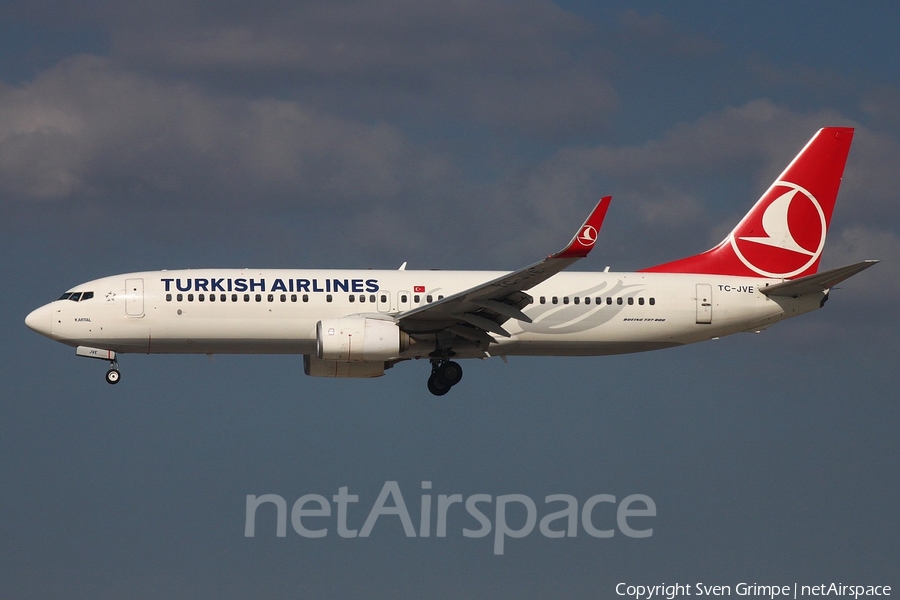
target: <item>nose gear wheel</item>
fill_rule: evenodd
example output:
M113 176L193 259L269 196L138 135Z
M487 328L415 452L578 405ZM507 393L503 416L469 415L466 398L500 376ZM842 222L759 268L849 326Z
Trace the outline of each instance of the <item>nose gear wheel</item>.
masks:
M105 376L106 382L112 385L119 383L120 378L120 373L118 369L118 361L111 361L109 369Z

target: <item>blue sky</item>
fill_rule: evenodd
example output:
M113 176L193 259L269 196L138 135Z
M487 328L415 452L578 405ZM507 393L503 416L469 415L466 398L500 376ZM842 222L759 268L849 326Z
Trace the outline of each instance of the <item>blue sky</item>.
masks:
M419 597L597 597L625 582L810 583L836 581L897 586L900 524L892 509L898 492L897 320L894 305L900 290L900 72L899 9L892 4L798 3L779 5L544 2L356 3L59 2L7 2L0 9L0 215L4 354L0 400L0 595L20 598L332 596ZM636 269L703 250L720 239L818 128L829 124L857 127L822 263L824 269L874 257L884 262L841 285L825 309L763 332L652 354L590 359L517 359L466 364L466 381L439 401L425 391L426 365L403 363L375 382L304 378L300 357L125 356L121 385L107 386L99 366L25 329L26 313L83 280L136 270L196 267L331 267L516 269L560 247L600 195L614 195L598 247L578 269ZM243 537L247 494L332 495L343 485L369 506L388 480L397 480L413 508L427 479L436 494L616 495L648 494L659 508L650 539L548 539L536 534L508 542L505 556L494 557L490 538L406 539L397 520L386 519L367 540Z

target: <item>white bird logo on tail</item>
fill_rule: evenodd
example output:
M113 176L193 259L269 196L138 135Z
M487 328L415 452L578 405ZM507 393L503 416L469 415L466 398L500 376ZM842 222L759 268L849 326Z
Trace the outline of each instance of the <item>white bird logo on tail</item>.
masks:
M785 193L772 202L766 209L762 217L762 225L767 237L739 237L740 240L758 243L806 255L813 256L815 252L803 248L794 238L791 232L788 217L788 213L792 200L799 190L794 189Z
M780 193L777 197L766 206L759 222L765 235L739 235L742 231L748 233L748 222L742 222L729 236L732 247L737 256L748 268L763 276L777 278L792 277L802 273L817 261L824 247L827 224L823 210L817 199L803 187L787 181L776 181L765 195ZM795 216L793 226L798 233L802 230L805 235L801 237L807 245L815 245L812 248L801 246L795 237L792 228L790 208L795 200L809 202L814 212L804 211L808 216ZM746 243L787 251L806 258L799 260L786 260L783 255L754 253ZM789 188L782 194L777 188ZM818 242L812 242L817 232Z

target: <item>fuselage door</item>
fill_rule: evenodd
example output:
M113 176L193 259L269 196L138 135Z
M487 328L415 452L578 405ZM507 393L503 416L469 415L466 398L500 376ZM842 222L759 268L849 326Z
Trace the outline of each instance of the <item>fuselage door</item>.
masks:
M696 284L696 324L712 324L712 288L711 284Z
M126 289L125 302L125 308L126 316L131 317L140 317L144 316L144 291L142 278L137 278L133 279L126 279L125 285Z

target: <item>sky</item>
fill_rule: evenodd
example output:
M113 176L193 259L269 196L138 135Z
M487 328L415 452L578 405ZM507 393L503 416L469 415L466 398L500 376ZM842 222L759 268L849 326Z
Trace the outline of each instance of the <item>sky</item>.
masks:
M478 2L261 2L7 0L0 7L0 333L4 340L0 374L0 597L16 598L474 597L614 597L617 583L808 584L900 585L898 336L895 300L900 294L900 6L890 3ZM882 263L839 285L825 309L749 334L653 353L597 358L519 358L465 362L465 381L441 399L426 392L427 364L404 362L376 381L307 378L298 356L123 356L121 384L103 382L104 367L26 329L24 315L82 281L137 270L216 267L378 268L517 269L560 248L600 196L614 196L598 245L577 270L634 270L702 251L720 241L817 129L825 125L857 128L820 267L880 258ZM387 482L396 481L417 527L422 495L524 495L535 501L539 519L562 505L545 503L546 496L649 496L657 515L630 519L653 536L594 538L580 525L576 536L506 538L504 554L494 554L496 536L464 537L478 523L463 511L449 513L446 537L406 537L399 516L382 515L367 538L340 538L334 519L310 520L330 528L324 538L277 537L273 506L259 508L255 537L245 537L246 496L280 495L290 508L303 495L357 494L347 522L359 530ZM507 516L512 529L526 522L525 505L510 503ZM615 525L615 509L601 503L594 524Z

